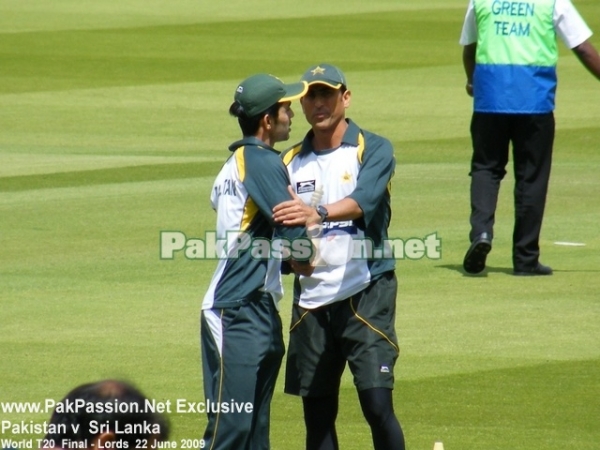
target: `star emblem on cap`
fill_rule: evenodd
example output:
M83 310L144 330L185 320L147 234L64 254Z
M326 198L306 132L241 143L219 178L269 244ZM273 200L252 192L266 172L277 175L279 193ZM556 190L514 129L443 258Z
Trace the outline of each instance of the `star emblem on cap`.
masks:
M325 72L325 68L321 68L320 66L317 66L315 69L311 70L311 72L313 76L319 74L324 74Z

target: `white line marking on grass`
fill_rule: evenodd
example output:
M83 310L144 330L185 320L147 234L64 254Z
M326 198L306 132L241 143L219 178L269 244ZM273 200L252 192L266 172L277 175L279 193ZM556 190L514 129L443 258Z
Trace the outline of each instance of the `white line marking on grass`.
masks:
M567 246L573 246L578 247L587 245L585 243L569 242L558 241L553 243L556 245Z

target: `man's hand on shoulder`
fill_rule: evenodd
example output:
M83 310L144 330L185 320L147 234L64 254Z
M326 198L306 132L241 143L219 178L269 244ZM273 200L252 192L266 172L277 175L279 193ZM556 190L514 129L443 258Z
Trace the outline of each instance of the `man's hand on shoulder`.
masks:
M275 222L287 226L300 226L319 222L320 217L315 208L305 204L297 195L289 185L288 190L293 199L286 201L280 203L273 208L273 218Z

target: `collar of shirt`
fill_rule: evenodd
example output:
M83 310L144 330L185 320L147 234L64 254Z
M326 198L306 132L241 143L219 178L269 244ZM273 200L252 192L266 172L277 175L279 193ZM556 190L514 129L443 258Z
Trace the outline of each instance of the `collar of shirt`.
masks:
M345 132L343 136L341 145L345 145L344 144L356 146L358 145L358 139L360 132L360 128L350 119L345 119L348 124L348 127ZM311 129L306 135L302 143L302 148L301 153L309 153L315 151L312 144L312 140L314 133ZM336 149L331 149L324 152L328 152Z
M249 136L237 141L233 143L228 147L230 151L234 151L243 146L255 146L263 148L272 151L276 153L281 153L275 149L259 139L253 136Z

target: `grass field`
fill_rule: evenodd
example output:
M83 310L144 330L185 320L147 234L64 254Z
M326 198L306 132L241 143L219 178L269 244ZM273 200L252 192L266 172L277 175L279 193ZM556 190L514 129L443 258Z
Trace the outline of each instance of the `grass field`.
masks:
M430 450L437 439L443 441L446 450L600 449L600 133L600 86L561 43L556 119L557 131L553 172L542 236L542 261L556 269L553 277L524 279L511 276L512 178L508 176L502 188L494 246L485 276L465 277L460 264L468 243L468 187L470 99L465 95L459 36L467 1L349 0L316 1L235 0L220 2L181 0L55 0L46 2L0 0L0 402L33 402L60 398L76 384L109 377L129 379L156 400L202 400L199 342L199 307L214 267L214 261L159 260L159 231L180 230L193 238L215 228L208 198L213 179L227 155L226 146L239 137L238 125L226 114L237 82L253 72L266 71L292 82L311 64L326 61L339 65L346 73L354 97L348 114L364 128L383 134L394 143L398 165L393 186L392 237L423 237L436 231L442 240L442 260L398 261L397 327L402 353L396 369L395 406L411 450ZM304 430L299 399L284 395L279 384L273 401L272 440L273 449L303 449ZM345 374L338 427L342 449L371 449L369 432L360 412L350 375ZM174 440L200 437L206 420L201 414L170 414ZM600 34L600 4L594 0L574 0L590 27ZM49 414L0 412L0 420L43 422ZM297 104L291 142L300 140L307 128ZM282 321L289 323L290 294L282 301ZM555 245L561 241L585 243L579 247ZM0 438L41 438L5 433Z

